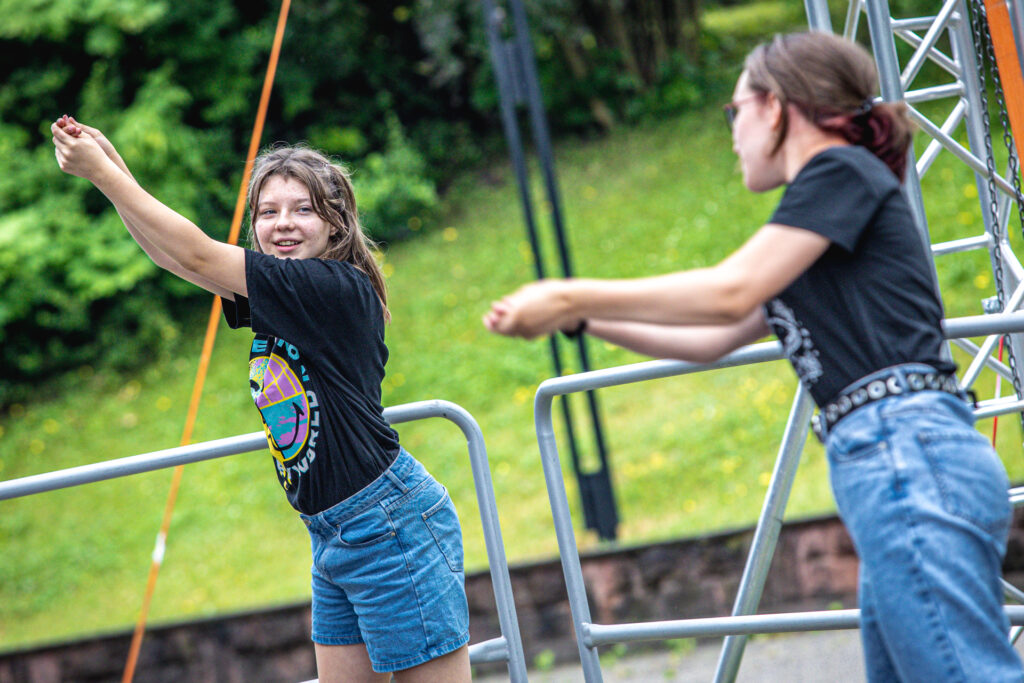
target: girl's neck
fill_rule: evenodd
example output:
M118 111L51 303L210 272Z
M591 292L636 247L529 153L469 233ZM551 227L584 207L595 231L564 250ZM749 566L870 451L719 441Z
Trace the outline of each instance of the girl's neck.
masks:
M841 146L849 146L849 142L840 135L826 133L815 127L812 132L807 130L808 135L802 135L795 138L787 136L787 141L780 150L783 155L786 183L789 184L809 161L820 153L829 148Z

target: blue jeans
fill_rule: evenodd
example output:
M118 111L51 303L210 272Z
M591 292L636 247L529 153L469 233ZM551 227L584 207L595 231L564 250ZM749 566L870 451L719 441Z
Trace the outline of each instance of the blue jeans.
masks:
M860 408L835 425L826 440L831 482L838 508L860 558L861 635L869 681L983 682L1024 681L1021 662L1009 643L1000 577L1011 515L1006 472L987 440L974 429L971 408L956 396L933 390L886 398Z
M410 668L458 649L468 642L468 606L464 587L463 548L458 517L447 491L404 448L388 470L356 494L317 515L299 515L308 528L312 547L312 640L321 645L365 644L374 671L387 672Z

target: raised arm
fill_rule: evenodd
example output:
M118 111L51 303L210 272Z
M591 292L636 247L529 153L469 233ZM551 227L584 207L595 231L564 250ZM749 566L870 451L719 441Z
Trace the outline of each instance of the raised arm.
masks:
M818 259L830 245L828 239L809 230L770 224L761 228L742 247L716 266L652 277L627 280L593 280L587 279L547 280L527 285L498 303L506 310L502 315L484 317L488 329L501 334L531 338L565 328L581 318L620 320L670 325L734 325L747 319L754 310L783 290Z
M118 210L119 215L129 233L156 265L214 294L230 299L234 298L235 294L186 269L180 264L146 239L142 232L123 213ZM71 135L76 137L84 132L93 138L111 161L134 182L137 182L124 161L113 145L99 129L81 123L66 115L56 121L56 125Z
M62 119L51 126L56 156L61 169L70 174L86 178L110 199L131 234L156 264L218 295L233 298L234 293L245 295L244 250L212 239L190 221L162 204L139 186L112 145L99 134L98 138L76 122L71 124L75 129L67 130L70 121Z

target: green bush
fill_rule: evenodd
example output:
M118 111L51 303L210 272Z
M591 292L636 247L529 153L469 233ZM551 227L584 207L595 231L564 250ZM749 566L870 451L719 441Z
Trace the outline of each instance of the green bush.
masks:
M156 268L128 235L108 201L86 181L62 175L54 160L48 123L65 112L101 129L117 146L141 184L160 200L197 223L219 240L226 238L262 75L277 16L278 3L249 2L244 17L234 2L197 0L157 4L141 1L78 3L56 0L45 8L1 1L6 19L0 30L0 55L10 72L0 84L0 341L0 361L4 367L0 406L31 397L41 383L81 364L128 369L168 353L177 337L178 319L199 307L203 292ZM358 168L367 221L379 239L393 239L428 219L438 200L426 161L398 124L402 116L437 120L441 109L426 93L425 80L411 66L422 54L411 29L381 4L339 0L318 6L295 6L264 139L294 141L314 139ZM407 35L382 40L403 25ZM421 95L389 94L389 88ZM189 36L188 49L182 49L182 35ZM300 39L316 33L316 42Z
M122 369L162 355L176 336L175 315L188 308L195 289L175 287L171 277L160 272L128 236L117 214L102 195L84 180L64 175L57 167L49 139L48 121L36 122L36 129L44 128L46 137L31 135L24 127L0 122L0 133L8 160L0 187L0 343L0 359L5 369L5 381L0 389L0 405L27 397L35 383L78 365L100 361ZM157 196L195 220L200 186L215 187L207 178L202 136L182 123L190 98L186 91L169 80L167 69L147 73L132 102L119 113L102 112L104 102L114 101L120 96L121 81L109 77L105 62L97 61L81 85L78 109L83 119L102 127L119 145L141 182ZM0 90L0 100L17 101L8 86Z
M369 154L359 165L354 181L357 204L363 226L373 239L379 242L393 241L404 236L430 222L438 205L438 196L433 182L425 176L425 159L407 140L396 117L390 116L389 121L389 143L384 151Z

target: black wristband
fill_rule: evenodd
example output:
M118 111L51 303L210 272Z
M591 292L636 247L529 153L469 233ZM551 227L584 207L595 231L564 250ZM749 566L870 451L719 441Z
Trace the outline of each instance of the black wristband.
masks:
M577 338L580 335L585 332L587 325L587 319L581 319L578 325L573 329L568 331L564 330L561 330L562 334L571 339Z

